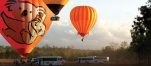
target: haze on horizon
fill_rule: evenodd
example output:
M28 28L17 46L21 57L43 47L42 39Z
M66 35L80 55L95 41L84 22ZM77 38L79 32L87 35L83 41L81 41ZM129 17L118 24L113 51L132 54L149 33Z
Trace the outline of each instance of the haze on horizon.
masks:
M110 45L111 42L114 42L119 44L124 41L129 42L127 43L131 42L130 28L131 29L132 29L131 25L133 24L134 19L139 13L138 8L144 5L146 5L147 0L69 0L69 1L65 7L63 8L58 16L60 16L60 21L56 21L52 22L52 24L49 30L44 37L37 46L43 46L47 44L51 46L65 47L73 45L75 48L84 49L103 49L101 48ZM72 25L70 21L70 11L76 6L81 6L79 5L84 5L91 6L96 9L96 10L98 14L98 19L95 25L91 31L90 30L90 34L85 36L85 41L83 42L81 42L81 36L79 35L77 35L77 31L75 29ZM0 45L9 46L10 46L8 42L0 35Z

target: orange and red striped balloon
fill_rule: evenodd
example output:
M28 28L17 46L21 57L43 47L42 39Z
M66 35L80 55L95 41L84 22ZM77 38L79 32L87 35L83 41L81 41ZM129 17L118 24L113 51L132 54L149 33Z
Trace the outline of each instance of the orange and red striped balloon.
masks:
M93 7L89 6L77 6L73 8L70 13L70 19L72 23L72 24L78 32L78 34L80 34L83 39L84 37L84 36L88 34L91 29L92 29L95 24L97 20L97 13L95 9Z

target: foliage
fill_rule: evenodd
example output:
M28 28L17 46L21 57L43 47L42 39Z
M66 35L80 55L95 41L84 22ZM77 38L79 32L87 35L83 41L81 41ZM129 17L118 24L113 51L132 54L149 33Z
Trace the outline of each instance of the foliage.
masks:
M95 56L109 56L110 58L110 62L121 63L135 63L137 61L136 56L137 55L133 53L133 54L128 51L128 46L129 44L127 42L123 41L122 43L121 41L121 45L120 47L116 49L114 48L115 46L113 47L114 44L118 44L114 42L111 43L111 45L105 47L99 50L83 49L77 49L73 46L63 47L50 46L47 44L44 46L40 47L36 47L27 57L28 59L33 58L40 56L62 56L64 60L69 61L75 61L77 57ZM20 58L19 54L15 51L10 46L4 47L5 46L0 46L1 51L0 52L0 59L11 59Z
M151 50L151 40L150 42L151 38L151 5L150 5L151 3L149 2L148 1L147 5L142 6L139 8L141 16L138 16L136 17L134 22L133 23L131 33L132 41L130 45L130 50L136 53L139 57L139 63L143 63L142 62L145 64L147 58L148 66L149 64L150 61L149 61L151 53L150 54Z

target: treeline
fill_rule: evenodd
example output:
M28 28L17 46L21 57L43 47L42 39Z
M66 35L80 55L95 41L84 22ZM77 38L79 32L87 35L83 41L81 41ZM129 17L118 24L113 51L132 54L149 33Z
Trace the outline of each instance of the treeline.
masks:
M129 49L133 52L135 52L138 56L138 62L140 66L150 66L151 64L151 60L150 62L151 58L151 0L148 0L146 3L146 5L144 5L139 8L140 14L139 16L138 14L136 18L135 16L135 20L133 22L132 29L130 30L131 34L132 42L131 41Z
M128 49L129 45L128 43L124 41L125 42L121 42L121 44L118 44L113 42L112 41L110 45L103 48L99 50L83 49L77 49L73 46L64 47L50 46L47 44L45 46L41 47L35 47L35 49L26 57L27 59L34 58L40 56L62 56L64 60L69 61L75 61L77 57L93 56L106 56L110 57L110 62L117 63L136 63L138 59L137 60L137 55L134 53L129 51ZM13 59L20 58L19 54L10 46L0 46L0 58L3 59Z

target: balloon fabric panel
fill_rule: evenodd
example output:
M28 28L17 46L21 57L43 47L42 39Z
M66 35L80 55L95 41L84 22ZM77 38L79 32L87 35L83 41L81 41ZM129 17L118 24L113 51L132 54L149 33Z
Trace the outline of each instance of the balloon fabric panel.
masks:
M92 21L91 19L91 23L90 26L87 30L89 31L93 28L97 20L95 19L98 18L97 15L97 13L95 9L91 9L90 11L93 11L89 13L93 14L92 13L94 14L91 16Z
M73 8L70 13L70 19L72 23L72 24L78 32L79 35L80 33L81 37L83 37L87 34L88 34L91 29L92 29L96 22L97 18L97 14L94 8L93 8L89 6L77 6Z
M58 15L61 9L66 5L69 0L42 0L46 3L44 4L48 4L46 5L48 6L51 11L52 9L52 12L56 15Z
M1 23L0 31L2 35L11 46L22 56L27 56L34 48L40 41L44 36L48 30L52 22L50 20L51 17L55 15L48 9L48 8L42 0L2 0L0 4L1 8L2 6L2 11L0 11L1 16L0 19L0 25Z
M55 4L66 5L69 0L42 0L47 4Z

